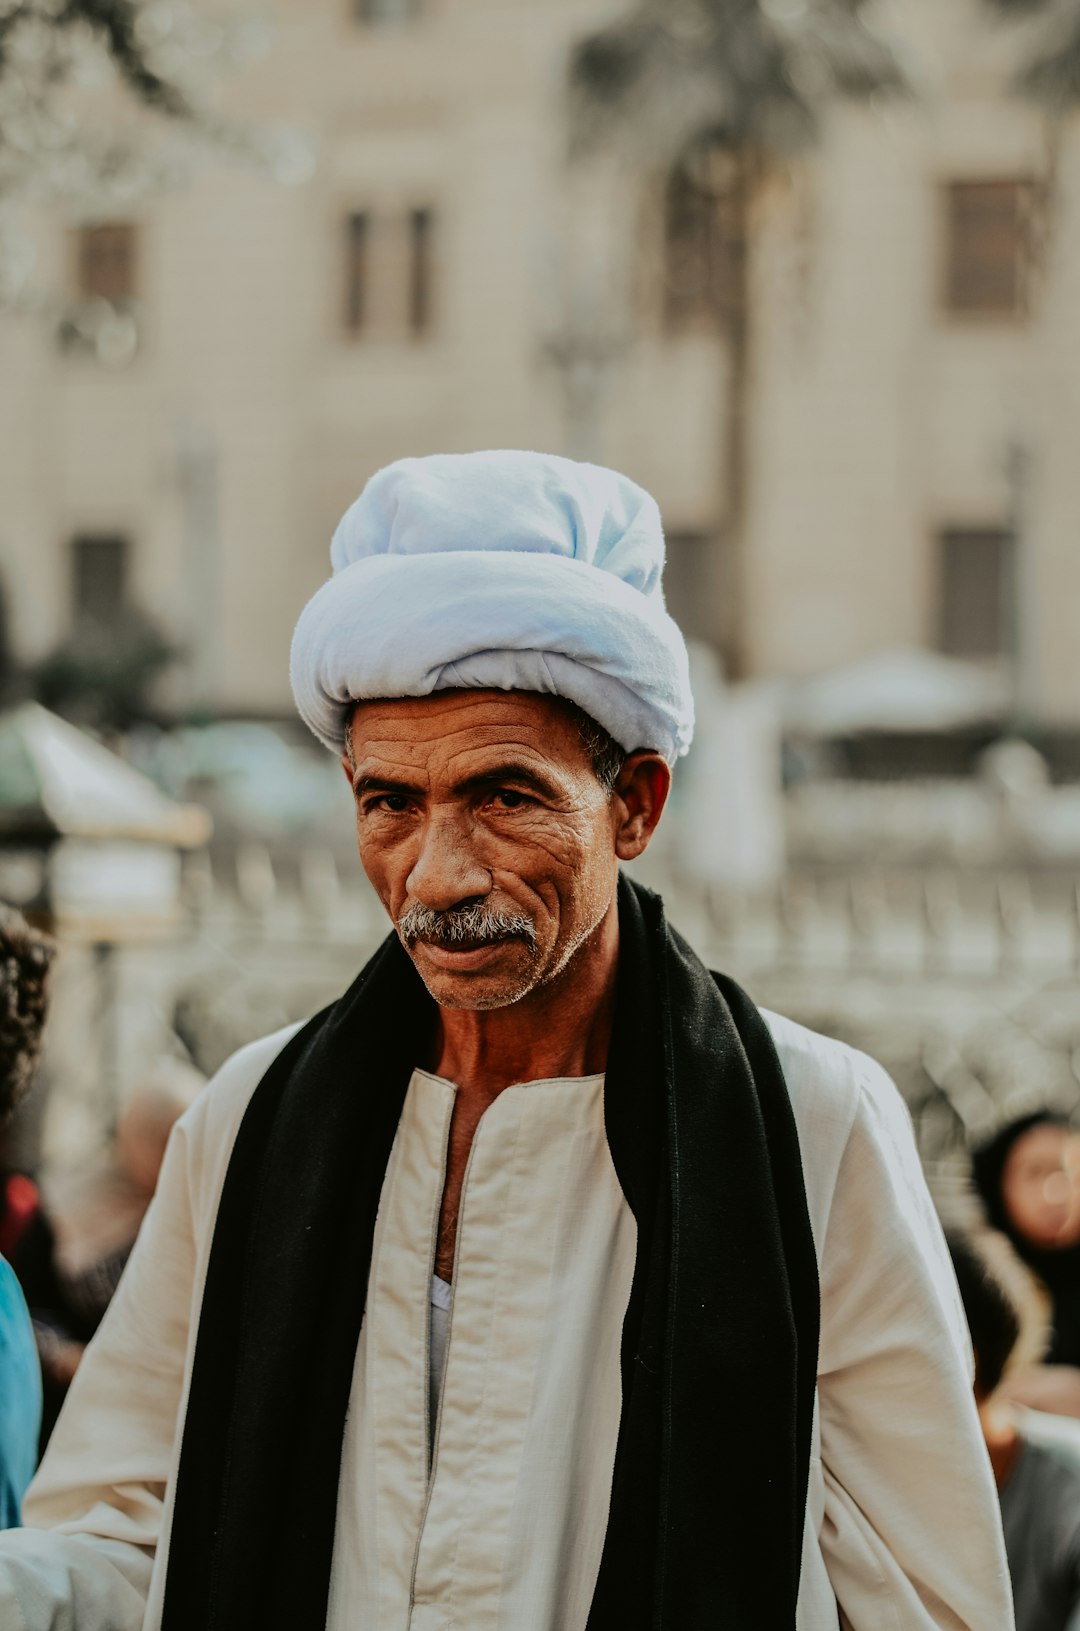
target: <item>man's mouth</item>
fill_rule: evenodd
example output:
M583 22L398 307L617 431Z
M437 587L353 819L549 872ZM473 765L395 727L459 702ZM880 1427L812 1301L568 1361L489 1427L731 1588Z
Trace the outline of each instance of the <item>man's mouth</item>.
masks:
M437 941L418 939L415 943L417 948L422 947L426 956L440 968L462 972L481 968L494 959L512 937L504 936L496 939L471 942L456 942L450 945Z

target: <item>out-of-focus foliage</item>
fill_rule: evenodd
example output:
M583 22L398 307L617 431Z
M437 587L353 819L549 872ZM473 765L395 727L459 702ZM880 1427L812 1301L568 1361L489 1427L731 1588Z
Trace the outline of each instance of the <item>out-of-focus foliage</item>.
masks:
M692 143L754 144L766 150L785 150L799 145L815 133L820 105L832 95L861 96L905 87L905 74L895 44L870 25L864 0L642 0L632 14L579 43L570 66L573 126L576 143L586 146L617 134L650 160L671 161Z
M33 668L31 677L36 697L47 707L70 718L105 730L124 730L148 716L152 709L152 691L155 680L179 655L148 616L132 607L118 626L103 627L89 620L79 625L65 641Z
M43 202L100 195L103 201L126 197L167 174L170 162L158 149L155 133L144 116L149 113L217 139L229 134L229 126L208 108L207 89L219 73L247 59L265 31L248 21L227 25L209 19L181 0L0 0L0 196L27 196Z
M1062 116L1080 104L1080 3L1076 0L985 0L989 6L1007 18L1028 19L1041 24L1036 33L1031 54L1017 76L1017 89L1043 104L1051 113Z
M130 210L139 199L184 182L203 153L224 153L259 164L280 180L303 178L311 170L308 144L293 130L244 124L213 109L212 86L222 75L241 66L264 49L270 37L264 18L254 13L212 16L187 0L0 0L0 307L41 303L40 293L32 296L35 258L32 242L10 209L18 204L66 207L101 219Z
M26 64L28 57L26 46L27 30L38 30L37 52L31 45L30 60L44 47L51 47L52 66L62 70L71 68L79 32L86 39L96 38L104 46L124 81L141 100L171 114L190 114L190 106L182 91L153 66L153 32L145 26L147 9L130 0L63 0L63 4L39 0L10 0L0 18L0 70Z

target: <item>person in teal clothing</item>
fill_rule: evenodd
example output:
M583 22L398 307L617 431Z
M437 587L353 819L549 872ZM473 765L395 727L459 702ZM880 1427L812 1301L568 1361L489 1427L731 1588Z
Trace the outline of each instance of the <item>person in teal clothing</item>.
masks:
M30 1318L18 1281L8 1262L0 1258L0 1529L19 1525L22 1496L35 1470L42 1403L41 1373Z
M31 1321L18 1281L9 1264L0 1258L0 1529L19 1525L21 1500L35 1468L42 1402L41 1374ZM31 1083L38 1058L47 1006L47 975L55 949L52 940L31 927L19 912L0 904L0 1124L7 1119Z

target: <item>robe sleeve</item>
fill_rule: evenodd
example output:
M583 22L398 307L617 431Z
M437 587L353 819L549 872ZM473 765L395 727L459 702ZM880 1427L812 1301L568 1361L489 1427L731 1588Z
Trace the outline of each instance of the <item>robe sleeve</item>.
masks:
M171 1135L157 1191L110 1309L82 1361L44 1459L23 1503L26 1528L0 1532L0 1625L7 1631L141 1631L178 1422L194 1281L195 1247L190 1190L189 1132L182 1121Z
M842 1158L821 1254L822 1338L819 1371L821 1451L826 1500L820 1542L845 1631L1012 1631L1012 1602L997 1497L972 1395L972 1352L944 1240L922 1176L907 1110L884 1071L859 1054L859 1098Z

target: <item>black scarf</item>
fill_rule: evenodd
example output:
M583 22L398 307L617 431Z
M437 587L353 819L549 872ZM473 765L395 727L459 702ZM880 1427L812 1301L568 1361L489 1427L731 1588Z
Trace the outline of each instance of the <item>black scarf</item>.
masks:
M796 1131L782 1073L764 1021L737 985L708 971L665 921L659 897L623 878L619 891L620 951L613 1033L605 1082L605 1119L614 1165L638 1225L637 1261L621 1344L623 1398L607 1534L587 1631L794 1631L803 1532L818 1344L819 1287ZM256 1089L237 1135L220 1203L203 1300L177 1480L162 1631L323 1631L326 1620L342 1441L382 1183L410 1077L433 1037L435 1008L395 936L389 937L347 993L289 1041Z

